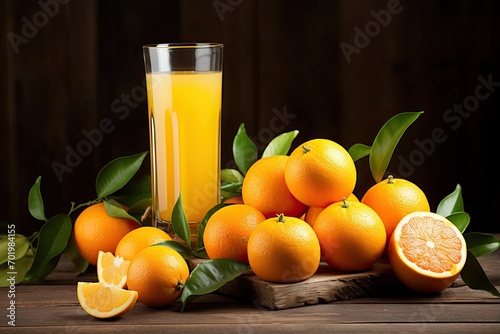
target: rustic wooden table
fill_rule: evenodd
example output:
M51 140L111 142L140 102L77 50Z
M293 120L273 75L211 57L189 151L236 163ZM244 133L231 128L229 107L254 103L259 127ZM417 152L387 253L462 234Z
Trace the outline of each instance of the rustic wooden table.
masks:
M91 272L75 277L68 262L62 261L58 267L42 285L17 285L14 292L7 288L0 288L3 311L0 332L17 333L160 333L168 332L179 333L258 333L321 332L364 333L368 332L387 333L423 332L430 333L500 333L500 299L482 291L473 290L457 281L457 285L437 295L423 296L398 288L380 297L360 298L279 310L271 310L255 303L219 294L206 295L194 300L186 306L184 312L180 313L180 302L165 308L151 308L139 303L127 314L116 320L100 320L87 315L79 305L76 294L76 281L96 281L95 273ZM480 262L495 286L500 290L500 250L479 258ZM10 313L15 316L15 327L8 325ZM15 301L15 309L8 311L9 301Z

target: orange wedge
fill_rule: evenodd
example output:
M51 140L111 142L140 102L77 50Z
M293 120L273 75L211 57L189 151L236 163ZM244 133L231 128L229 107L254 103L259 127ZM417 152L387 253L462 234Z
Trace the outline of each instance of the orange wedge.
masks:
M119 317L130 311L136 303L139 294L135 291L119 288L114 285L110 285L101 282L93 283L79 282L77 286L77 294L78 300L81 306L88 314L97 318L112 318Z
M97 262L97 273L98 281L105 283L109 285L114 285L119 288L125 287L127 280L127 271L131 261L125 260L121 257L117 256L115 257L111 252L107 252L99 251Z
M461 233L456 226L443 216L429 212L414 212L405 216L396 226L389 243L388 253L390 262L395 275L404 285L417 292L430 293L439 292L449 287L456 280L465 264L467 253L466 243Z

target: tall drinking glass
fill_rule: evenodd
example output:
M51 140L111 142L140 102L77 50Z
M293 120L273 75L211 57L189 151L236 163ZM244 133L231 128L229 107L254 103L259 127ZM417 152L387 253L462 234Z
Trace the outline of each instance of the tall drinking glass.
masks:
M143 45L148 103L152 191L152 216L154 225L165 230L175 239L177 238L172 228L172 213L174 206L180 195L191 233L191 245L196 243L199 224L209 209L220 202L220 130L221 116L223 45L215 43L170 43L170 44Z

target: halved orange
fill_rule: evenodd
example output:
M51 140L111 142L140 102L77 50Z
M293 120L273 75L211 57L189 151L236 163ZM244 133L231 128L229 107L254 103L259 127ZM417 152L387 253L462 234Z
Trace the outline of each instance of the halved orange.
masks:
M398 223L389 242L388 255L393 270L397 278L405 285L416 292L431 293L439 292L451 286L458 276L465 264L467 253L466 242L461 233L455 225L443 216L434 213L421 211L408 214Z
M130 311L134 306L138 297L137 291L128 290L120 288L114 285L110 285L102 282L78 282L77 289L77 294L78 300L81 306L88 314L97 318L112 318L121 316Z
M127 280L127 274L130 263L130 261L126 260L119 256L114 256L111 252L107 252L99 251L97 262L97 273L98 281L105 283L109 285L114 285L119 288L125 287Z

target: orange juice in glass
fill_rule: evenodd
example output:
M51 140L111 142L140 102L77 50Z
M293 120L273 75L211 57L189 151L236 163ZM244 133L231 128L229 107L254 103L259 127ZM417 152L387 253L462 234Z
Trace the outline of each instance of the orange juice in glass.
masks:
M149 116L152 190L152 212L154 225L164 229L175 238L171 225L172 211L176 202L181 194L183 208L190 226L192 244L196 243L199 224L209 209L220 202L220 134L222 87L222 45L213 43L195 43L191 44L161 44L144 46Z

